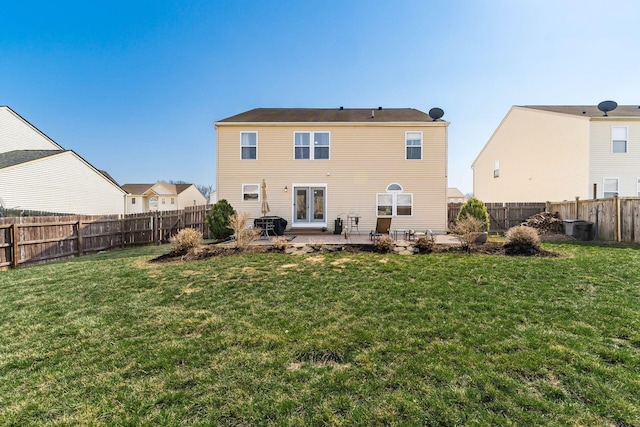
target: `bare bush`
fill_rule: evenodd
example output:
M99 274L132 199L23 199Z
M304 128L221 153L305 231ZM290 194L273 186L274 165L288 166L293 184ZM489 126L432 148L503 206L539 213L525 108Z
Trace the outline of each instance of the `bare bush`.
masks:
M387 235L383 235L379 237L378 237L375 242L374 244L376 248L379 252L386 253L392 252L395 246L395 244L391 236Z
M202 233L197 230L190 228L186 228L179 231L175 236L171 237L170 241L173 252L185 253L191 249L197 248L202 244L203 238Z
M463 218L459 218L453 229L453 233L457 235L460 241L462 247L470 251L471 244L474 244L480 232L482 233L485 225L484 222L468 214Z
M505 234L506 239L504 244L505 252L509 255L531 255L540 251L540 240L538 232L535 228L527 226L521 225L509 229Z
M435 244L435 237L431 234L427 234L417 238L414 245L421 253L428 253L432 252Z
M248 214L245 212L236 212L229 217L229 225L234 232L236 247L243 249L247 247L251 242L256 240L259 238L261 230L257 229L248 228L249 218Z
M276 250L284 251L291 246L290 242L287 238L282 236L280 236L272 238L271 242L273 246Z

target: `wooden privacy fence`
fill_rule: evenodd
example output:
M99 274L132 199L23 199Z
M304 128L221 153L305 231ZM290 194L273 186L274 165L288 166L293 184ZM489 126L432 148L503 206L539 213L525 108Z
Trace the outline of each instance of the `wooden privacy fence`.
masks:
M582 220L594 223L595 235L596 240L628 242L633 243L640 243L640 197L614 197L612 198L569 201L557 202L547 202L547 212L557 212L562 220Z
M539 213L545 210L546 203L542 202L513 202L511 203L485 203L490 217L490 232L495 233L503 232L514 226L519 225L532 215ZM448 203L448 220L450 225L455 222L459 213L463 203Z
M211 206L193 206L180 211L165 211L136 214L103 216L64 216L0 218L0 269L13 268L23 265L38 263L121 247L165 243L182 228L194 228L202 232L205 238L209 238L209 231L205 221Z

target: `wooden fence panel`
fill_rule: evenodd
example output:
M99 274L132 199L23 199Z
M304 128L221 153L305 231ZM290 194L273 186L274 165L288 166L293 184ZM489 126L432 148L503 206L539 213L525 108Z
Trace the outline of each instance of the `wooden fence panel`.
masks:
M621 234L621 240L626 242L635 243L640 243L640 198L630 198L628 199L620 199L620 214L621 222L620 226Z
M504 232L514 226L518 225L531 216L545 210L545 203L539 202L514 202L510 203L485 203L490 219L490 232L495 233ZM448 203L448 218L449 224L452 224L456 219L463 204L461 203Z
M128 215L123 219L122 230L122 244L125 246L132 246L149 244L154 242L153 230L154 216L148 213L143 213L141 214L134 214Z
M2 224L0 227L0 270L9 267L12 263L13 258L12 255L12 244L11 233L13 225L11 224Z

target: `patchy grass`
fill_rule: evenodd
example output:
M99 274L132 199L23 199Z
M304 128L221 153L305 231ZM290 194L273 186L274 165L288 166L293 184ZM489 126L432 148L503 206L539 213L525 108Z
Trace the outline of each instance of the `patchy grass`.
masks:
M533 258L455 254L436 254L409 257L374 254L313 254L295 257L279 254L257 254L220 257L194 262L148 263L149 259L169 250L165 247L119 251L0 273L0 425L175 425L179 424L264 425L639 425L640 416L640 252L637 247L564 243L542 245L565 256L556 258Z

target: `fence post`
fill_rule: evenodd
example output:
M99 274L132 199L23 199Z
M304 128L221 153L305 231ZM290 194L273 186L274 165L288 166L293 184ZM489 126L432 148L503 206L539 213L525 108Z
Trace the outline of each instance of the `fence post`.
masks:
M78 255L79 257L83 255L83 247L82 226L82 221L78 220L76 225L77 229Z
M575 199L575 214L574 218L577 219L579 219L579 196L576 196Z
M157 245L161 244L160 243L160 235L159 216L158 211L155 211L152 216L152 227L153 243Z
M120 235L121 241L120 245L122 249L123 248L125 247L125 239L126 235L125 232L125 228L126 220L125 215L121 215L119 223L120 223Z
M617 194L614 197L614 232L615 234L614 239L617 243L621 241L621 229L620 206L620 200Z
M19 263L18 236L19 235L18 230L18 225L14 223L11 225L10 230L12 246L12 253L11 268L17 268Z

